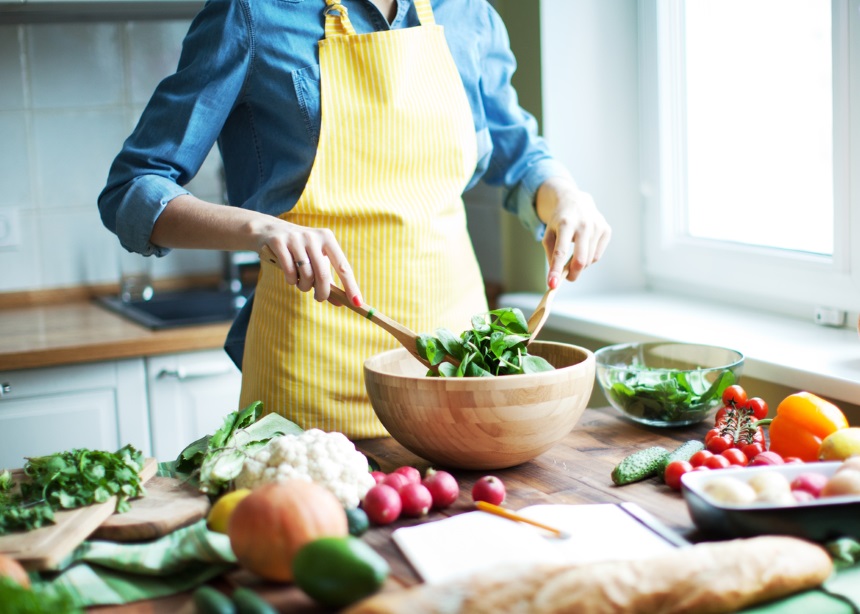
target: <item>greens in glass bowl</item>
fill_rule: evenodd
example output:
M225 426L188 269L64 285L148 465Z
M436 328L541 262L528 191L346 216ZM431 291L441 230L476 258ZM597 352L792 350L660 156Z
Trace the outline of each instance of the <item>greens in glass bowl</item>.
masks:
M681 426L700 422L721 404L722 393L727 387L738 382L743 368L744 356L736 350L715 346L673 342L651 342L613 345L595 351L597 379L610 404L629 419L648 425L666 427Z

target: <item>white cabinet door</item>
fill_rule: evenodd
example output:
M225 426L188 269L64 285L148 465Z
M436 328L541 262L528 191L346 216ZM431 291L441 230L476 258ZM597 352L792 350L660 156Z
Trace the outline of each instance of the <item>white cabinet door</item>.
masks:
M21 467L26 457L44 455L81 447L114 451L128 442L149 455L150 440L146 414L146 400L142 359L104 363L14 371L0 373L0 468Z
M174 460L187 445L205 435L212 433L221 426L226 415L238 409L241 380L241 374L223 350L212 350L147 358L147 383L150 406L150 422L154 455L160 461Z

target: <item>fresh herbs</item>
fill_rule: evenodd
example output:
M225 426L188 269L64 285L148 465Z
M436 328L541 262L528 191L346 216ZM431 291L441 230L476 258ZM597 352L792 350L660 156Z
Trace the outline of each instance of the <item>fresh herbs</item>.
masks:
M24 467L24 473L27 479L21 481L19 492L13 493L11 476L4 472L0 477L0 534L23 530L31 530L54 522L54 511L72 509L107 501L113 496L117 497L116 512L125 512L130 508L129 499L143 495L145 491L139 475L144 461L143 454L128 444L115 453L85 449L76 449L51 455L28 459Z
M277 414L272 413L262 417L263 405L258 401L241 410L227 414L221 428L211 435L206 436L192 443L181 452L175 463L176 471L191 475L198 483L199 490L212 496L217 495L228 488L230 484L241 472L245 459L264 446L274 437L291 434L299 434L304 431L299 426Z
M671 422L700 419L702 412L711 409L713 404L719 402L724 390L735 382L735 375L729 370L723 371L712 384L707 378L707 371L680 371L639 366L629 367L621 376L622 381L615 381L606 390L612 401L623 407L628 414L649 420Z
M463 332L459 337L446 328L436 329L436 335L419 334L418 353L439 370L429 370L428 375L447 377L487 377L516 374L532 373L553 370L553 366L541 357L528 354L527 343L530 338L527 322L518 308L502 308L471 317L472 328ZM447 355L459 361L459 366L445 361Z

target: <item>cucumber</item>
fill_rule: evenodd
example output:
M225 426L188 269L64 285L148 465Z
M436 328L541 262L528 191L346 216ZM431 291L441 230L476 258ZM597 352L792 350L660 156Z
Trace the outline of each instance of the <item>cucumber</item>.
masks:
M624 458L613 470L611 474L612 481L617 485L623 485L642 480L657 474L660 469L663 459L670 454L664 447L655 446L638 451Z
M232 593L232 599L238 614L276 614L277 610L251 589L243 587L239 587Z
M210 586L200 586L193 594L193 602L195 607L195 611L199 614L236 614L236 608L232 600L221 592Z
M662 480L663 479L666 467L672 462L678 460L689 461L692 456L705 448L705 444L699 440L691 440L682 444L666 456L661 463L658 472Z

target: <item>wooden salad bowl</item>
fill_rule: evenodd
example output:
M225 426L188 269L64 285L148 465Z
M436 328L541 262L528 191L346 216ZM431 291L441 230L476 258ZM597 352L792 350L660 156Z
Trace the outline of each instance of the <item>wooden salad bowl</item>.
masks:
M426 377L427 370L404 349L400 348L377 354L364 363L365 384L372 405L379 419L395 440L413 453L439 466L462 469L500 469L515 466L537 457L565 437L573 429L588 403L595 379L595 359L592 352L582 347L562 343L537 341L529 345L529 353L545 358L557 369L540 373L481 378L456 378Z

